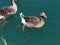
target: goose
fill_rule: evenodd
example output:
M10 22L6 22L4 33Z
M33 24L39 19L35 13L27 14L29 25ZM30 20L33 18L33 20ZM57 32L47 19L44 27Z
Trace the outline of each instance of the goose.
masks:
M14 0L11 0L12 5L8 6L7 6L0 8L0 19L5 19L13 15L17 12L17 6Z
M44 26L45 23L44 18L47 18L46 14L44 13L46 12L41 12L40 16L42 17L39 18L35 16L23 16L25 15L21 12L20 14L22 26L23 32L26 25L26 27L29 27L36 28L40 28Z

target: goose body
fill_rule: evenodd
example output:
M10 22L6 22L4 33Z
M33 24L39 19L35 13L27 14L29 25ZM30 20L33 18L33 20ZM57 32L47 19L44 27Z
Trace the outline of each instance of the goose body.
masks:
M7 6L0 9L0 19L5 19L13 15L17 12L17 6L14 0L12 0L12 5L11 6Z
M36 22L30 22L32 23L28 22L27 22L26 26L29 27L39 28L43 26L45 23L42 19L40 23L40 21Z
M40 15L42 16L39 18L35 16L25 16L21 13L20 12L20 16L22 20L21 20L24 28L25 26L29 27L40 28L44 26L45 23L44 18L48 18L47 17L43 11ZM24 21L23 22L23 20L24 20ZM24 30L24 29L23 28L23 30Z

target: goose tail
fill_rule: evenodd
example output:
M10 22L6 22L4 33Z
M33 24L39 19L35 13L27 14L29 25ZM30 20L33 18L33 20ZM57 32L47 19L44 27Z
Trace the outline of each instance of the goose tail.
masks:
M21 19L22 18L24 17L24 16L22 12L20 14Z
M26 24L24 17L25 17L21 11L20 15L22 24L26 25L24 24Z
M4 16L0 15L0 19L5 19Z

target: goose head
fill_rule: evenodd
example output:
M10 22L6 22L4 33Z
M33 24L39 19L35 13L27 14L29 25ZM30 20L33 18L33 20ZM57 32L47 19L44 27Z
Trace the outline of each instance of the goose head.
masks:
M12 3L11 7L14 11L14 15L16 13L18 9L16 4L15 1L16 0L11 0L11 5Z
M44 13L46 12L43 12L39 15L41 15L41 18L47 18L46 14Z
M17 10L17 4L16 6L15 0L11 0L12 7L16 8Z
M12 6L15 2L15 0L11 0L11 1Z

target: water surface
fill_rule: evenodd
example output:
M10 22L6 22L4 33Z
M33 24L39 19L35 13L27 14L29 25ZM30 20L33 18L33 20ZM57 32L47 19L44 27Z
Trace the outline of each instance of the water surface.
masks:
M17 13L13 16L7 19L6 18L7 24L5 24L3 28L0 28L0 35L1 37L3 33L3 36L6 40L8 45L60 45L60 0L16 0L20 2L17 3L18 9ZM25 14L23 15L30 16L28 15L32 16L36 16L39 17L41 12L45 12L48 17L49 18L45 19L46 23L44 27L37 29L31 28L27 28L26 26L24 33L22 30L21 26L20 27L17 31L16 27L19 25L21 25L21 21L20 17L19 16L20 12L23 12ZM0 0L0 8L2 8L3 7L11 4L10 1L11 0L5 0L7 1L3 0Z

